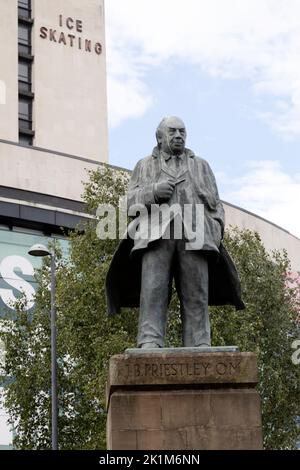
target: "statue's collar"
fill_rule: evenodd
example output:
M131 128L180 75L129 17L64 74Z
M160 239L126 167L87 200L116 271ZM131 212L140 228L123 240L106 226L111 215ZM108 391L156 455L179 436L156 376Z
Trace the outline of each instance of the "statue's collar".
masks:
M187 148L186 147L184 152L187 157L194 158L195 155L193 151ZM158 147L154 147L152 154L153 158L158 158L160 155L160 151Z
M170 159L175 157L175 155L174 154L170 154L163 151L160 152L162 157L165 161L171 160ZM184 151L182 154L178 155L176 155L176 158L180 158L178 159L183 160L185 153Z

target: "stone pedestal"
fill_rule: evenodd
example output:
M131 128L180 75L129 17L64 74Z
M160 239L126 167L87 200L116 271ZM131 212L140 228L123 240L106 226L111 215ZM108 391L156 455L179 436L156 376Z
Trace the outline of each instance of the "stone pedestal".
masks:
M107 432L108 450L188 450L211 449L262 449L262 439L260 397L255 388L258 382L257 360L254 353L200 351L196 349L183 348L179 350L130 350L124 354L111 357L107 393L107 405L108 409Z

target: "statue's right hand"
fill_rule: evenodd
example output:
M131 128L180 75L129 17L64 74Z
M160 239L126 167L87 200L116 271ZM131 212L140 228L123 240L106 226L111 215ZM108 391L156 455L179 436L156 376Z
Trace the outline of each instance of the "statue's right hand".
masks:
M169 180L167 181L166 181L155 184L154 191L155 199L159 201L159 202L164 201L168 201L170 198L173 192L175 185L175 183Z

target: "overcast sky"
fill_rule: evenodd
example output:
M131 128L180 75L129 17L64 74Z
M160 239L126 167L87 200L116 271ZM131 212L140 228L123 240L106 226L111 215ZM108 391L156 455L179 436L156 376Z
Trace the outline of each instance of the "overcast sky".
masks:
M188 135L187 146L209 162L216 175L221 198L263 216L300 237L300 212L298 206L300 197L300 0L106 0L106 21L110 139L110 163L131 169L140 158L150 154L155 143L155 128L163 116L177 115L185 119Z

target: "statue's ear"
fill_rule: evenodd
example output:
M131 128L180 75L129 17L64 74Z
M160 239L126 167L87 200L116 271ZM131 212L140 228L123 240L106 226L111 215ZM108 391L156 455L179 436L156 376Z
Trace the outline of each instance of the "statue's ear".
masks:
M159 130L157 130L156 135L156 139L159 147L161 146L162 140L162 132Z

